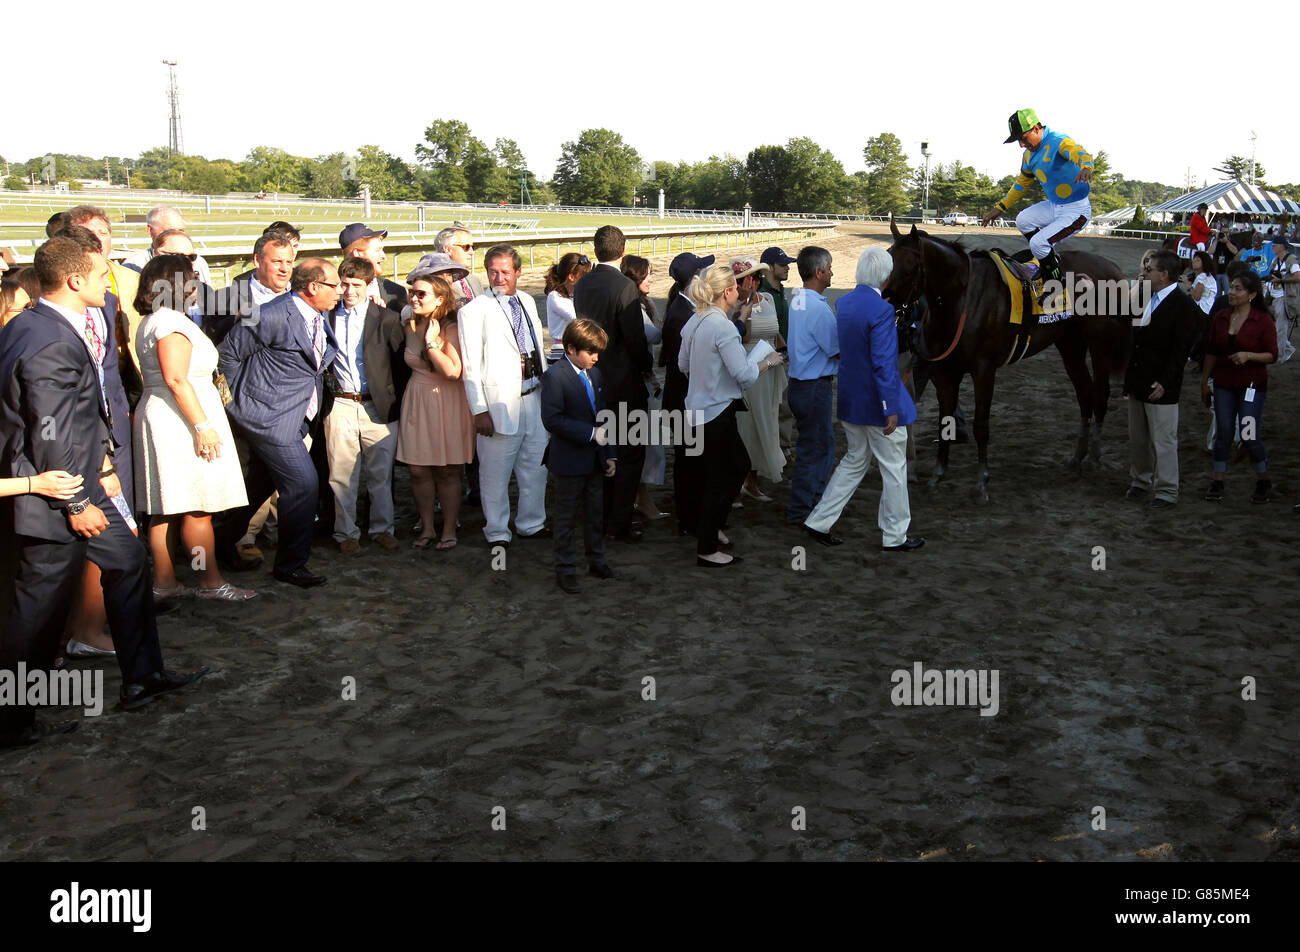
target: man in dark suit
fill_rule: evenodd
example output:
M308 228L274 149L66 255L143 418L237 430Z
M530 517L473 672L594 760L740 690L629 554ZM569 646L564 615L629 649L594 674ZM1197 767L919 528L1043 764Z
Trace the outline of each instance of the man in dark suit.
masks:
M601 389L601 373L595 366L609 338L596 323L579 318L567 324L563 336L566 358L553 364L542 377L542 424L552 434L542 461L556 477L554 530L557 583L565 593L575 594L581 591L576 579L576 519L580 505L584 510L585 552L591 576L613 579L617 575L605 560L602 479L617 474L615 453L599 423L605 407Z
M354 223L347 226L341 231L339 240L344 259L359 258L368 261L374 268L375 275L368 290L369 297L377 303L400 314L401 310L407 303L407 293L404 286L383 277L383 266L386 260L386 254L383 243L389 232L372 230L362 223Z
M1163 250L1152 255L1142 277L1149 280L1151 295L1140 318L1134 318L1133 347L1125 375L1124 392L1129 402L1129 423L1131 483L1126 495L1131 501L1140 501L1154 488L1153 509L1168 509L1177 503L1179 489L1178 430L1178 402L1184 369L1199 326L1201 310L1175 282L1183 270L1175 252Z
M205 307L203 330L219 348L230 329L238 322L253 315L255 309L288 291L296 254L296 242L286 234L269 229L255 241L253 252L254 270L236 277L228 287L217 293L211 309Z
M595 233L594 246L599 264L579 280L573 293L576 317L594 321L607 333L608 344L601 357L608 402L620 420L627 421L630 411L648 412L647 376L653 373L653 362L645 336L642 312L636 285L620 271L625 245L624 234L615 226L603 226ZM645 445L619 445L617 452L620 464L615 475L607 480L605 486L605 523L607 534L626 541L640 541L642 531L633 524L634 506L645 458Z
M29 494L5 500L20 551L13 609L0 637L0 669L14 677L20 663L33 671L49 669L54 661L85 558L100 567L107 612L122 676L121 698L125 707L134 709L206 675L207 667L185 676L165 672L157 633L149 567L143 547L108 498L121 490L114 469L113 417L100 382L103 344L91 309L103 308L110 275L106 257L71 238L55 237L37 250L34 265L42 287L42 301L9 324L0 343L0 472L9 477L29 476L54 469L84 476L84 492L68 503ZM71 727L47 731L37 725L33 708L27 705L0 704L0 747L28 744Z
M326 376L329 392L324 427L324 441L328 464L327 483L333 494L334 538L344 555L358 555L361 530L356 523L359 483L363 466L370 503L368 530L372 541L388 551L399 547L393 532L393 501L391 481L396 449L402 385L396 367L404 367L405 338L398 313L368 298L367 293L376 272L370 262L362 258L345 258L338 268L342 296L329 321L340 350Z
M239 558L233 547L246 530L249 516L276 490L279 494L279 539L274 574L277 579L303 588L324 584L327 579L307 571L319 484L305 440L322 410L325 397L323 374L338 352L327 318L339 299L339 279L335 267L322 259L307 258L294 269L289 292L259 307L255 317L241 321L230 330L221 346L219 367L229 383L234 401L226 409L234 430L248 442L252 455L246 480L248 506L230 512L216 535L218 557L231 562Z

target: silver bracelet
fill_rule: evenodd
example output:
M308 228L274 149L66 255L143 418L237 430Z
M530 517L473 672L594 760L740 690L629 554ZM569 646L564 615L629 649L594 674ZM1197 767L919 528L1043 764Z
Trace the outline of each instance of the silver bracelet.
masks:
M211 427L208 420L205 420L193 425L196 434L205 429L210 429Z

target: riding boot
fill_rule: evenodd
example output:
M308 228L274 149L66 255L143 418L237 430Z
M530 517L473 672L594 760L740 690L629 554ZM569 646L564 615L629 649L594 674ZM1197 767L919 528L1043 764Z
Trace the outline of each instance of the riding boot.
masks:
M1042 289L1039 304L1045 308L1051 298L1059 294L1063 278L1060 261L1054 250L1050 250L1040 261L1037 278Z

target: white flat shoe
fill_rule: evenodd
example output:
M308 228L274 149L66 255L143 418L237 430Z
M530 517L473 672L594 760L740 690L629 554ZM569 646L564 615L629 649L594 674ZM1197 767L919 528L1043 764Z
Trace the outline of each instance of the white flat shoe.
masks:
M236 588L228 582L215 589L207 589L200 586L196 591L196 597L200 599L215 600L238 602L246 601L257 596L257 592L253 590Z
M111 658L116 656L115 650L109 649L101 649L70 639L64 651L65 657L80 658L97 658L104 657Z
M756 492L750 491L747 486L742 486L741 493L745 496L753 499L758 502L771 502L773 498L760 491Z

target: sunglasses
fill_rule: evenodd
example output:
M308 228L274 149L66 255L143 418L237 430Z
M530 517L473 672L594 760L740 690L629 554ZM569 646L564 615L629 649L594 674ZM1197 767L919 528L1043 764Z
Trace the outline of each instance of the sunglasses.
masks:
M581 266L587 267L591 265L591 262L589 257L585 255L580 255L578 259L578 264Z

